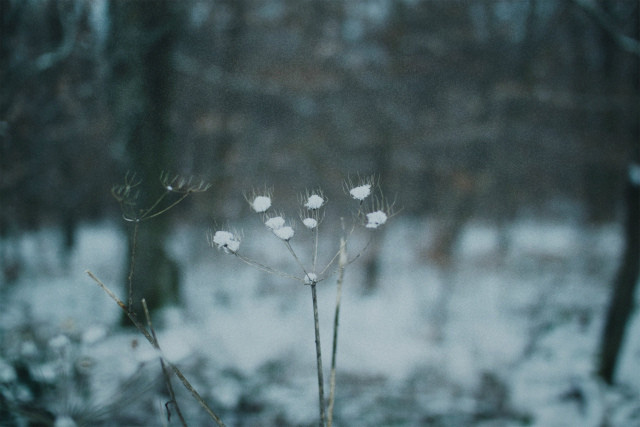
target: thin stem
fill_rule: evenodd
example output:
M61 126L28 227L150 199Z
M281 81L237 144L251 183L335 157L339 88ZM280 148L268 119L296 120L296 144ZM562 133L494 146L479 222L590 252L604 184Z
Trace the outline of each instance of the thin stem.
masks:
M169 191L164 191L158 198L154 203L152 206L145 210L143 214L141 215L139 219L141 220L145 220L151 218L156 215L151 216L147 216L152 212L155 207L159 205L162 200L169 194Z
M137 238L139 225L139 221L135 221L133 233L132 238L131 249L130 268L128 278L128 313L132 313L133 303L133 280L135 265L135 260L137 245Z
M318 251L319 231L319 227L320 225L318 220L318 225L316 225L314 232L314 245L312 261L312 271L315 272L316 270Z
M316 284L314 282L310 285L312 292L313 312L314 316L315 338L317 362L317 370L319 394L320 427L325 427L325 414L324 391L323 371L322 367L321 346L320 337L319 320L317 303Z
M333 330L333 337L332 354L330 378L330 389L328 409L328 419L327 426L332 427L333 411L335 400L335 388L337 344L338 340L339 316L340 312L342 288L345 268L347 264L346 241L343 236L340 243L339 274L338 272L336 303Z
M153 347L157 346L154 338L127 308L127 306L101 281L90 271L88 269L86 272L117 304L122 309L132 322L136 328L140 331ZM225 427L225 425L222 421L212 410L184 376L177 366L167 361L167 364L181 381L184 387L191 393L194 398L217 424L220 427Z
M187 425L175 396L174 390L172 386L171 379L166 367L163 357L160 357L160 363L167 387L170 399L171 400L164 405L167 410L167 420L170 421L171 415L168 406L170 402L175 406L176 412L183 426L187 427ZM141 301L148 327L154 340L154 348L160 352L161 352L158 339L152 324L146 300L143 298Z
M308 273L305 268L301 261L293 249L289 241L284 241L285 244L289 251L290 252L305 275L305 277L308 277Z
M191 194L191 191L188 191L183 194L176 201L169 205L165 208L155 213L148 216L145 216L144 219L147 220L159 216L168 211L177 205L183 200ZM165 196L163 195L159 200L163 198ZM154 207L157 206L157 202L154 206ZM151 212L149 210L147 213Z
M269 273L278 275L282 277L288 278L304 282L304 279L295 276L281 271L260 263L243 255L239 253L235 252L234 255L247 264L254 267L258 269Z

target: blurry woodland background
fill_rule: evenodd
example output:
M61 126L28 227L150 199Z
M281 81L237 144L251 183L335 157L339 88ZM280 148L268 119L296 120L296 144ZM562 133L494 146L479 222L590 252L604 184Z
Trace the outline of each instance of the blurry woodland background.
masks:
M638 1L584 2L597 7L597 12L570 0L393 1L377 0L338 1L236 0L124 2L112 1L2 1L1 41L1 231L3 237L46 224L57 224L66 229L70 246L77 221L119 214L109 190L130 170L155 183L156 170L202 177L214 185L206 197L198 197L183 213L197 219L238 216L240 190L266 184L278 190L294 178L300 187L322 186L330 193L339 188L346 173L378 174L389 197L396 196L406 215L436 214L445 217L480 217L502 222L526 211L536 215L574 215L582 221L595 223L618 219L626 168L638 141L638 59L623 42L638 31Z
M292 178L300 189L322 186L327 194L338 194L345 176L377 174L389 199L395 199L405 215L440 217L440 233L425 256L446 264L467 221L480 218L501 226L522 215L575 220L586 225L622 220L624 182L631 159L638 156L638 1L483 0L474 2L361 0L355 1L242 0L172 1L2 1L0 124L1 139L0 236L7 241L25 231L52 224L64 232L65 251L73 247L79 222L120 215L109 190L131 171L146 185L141 206L150 205L161 190L157 180L162 171L201 178L213 184L207 195L189 200L172 220L197 222L233 220L243 213L242 190L270 185L278 195L288 190ZM151 283L168 274L162 242L170 226L168 218L159 220L142 240L158 250L139 260ZM3 244L3 278L12 281L20 272L20 257ZM370 283L375 283L375 255L369 261Z
M446 263L466 222L479 217L503 225L519 215L571 218L586 224L620 220L624 180L631 157L638 156L638 43L638 1L485 0L481 1L225 1L2 1L0 126L1 130L0 235L5 239L44 224L55 224L64 230L67 250L73 246L79 221L119 215L109 189L131 170L150 187L162 171L199 177L213 183L211 192L183 207L179 221L223 220L239 216L243 205L239 192L257 186L274 186L277 195L293 178L300 188L321 186L329 194L336 194L347 174L378 174L388 198L397 200L405 215L442 217L442 232L427 255ZM20 260L4 253L4 276L18 275ZM160 241L170 225L161 220L153 233ZM156 194L150 194L140 205L149 205Z

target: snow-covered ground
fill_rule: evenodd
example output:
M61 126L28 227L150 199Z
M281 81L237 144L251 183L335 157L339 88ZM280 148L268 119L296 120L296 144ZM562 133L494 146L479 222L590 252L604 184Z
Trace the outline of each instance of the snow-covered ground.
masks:
M640 319L636 314L628 330L616 387L604 387L593 374L602 322L622 243L618 226L587 228L575 224L519 220L501 230L484 222L467 225L452 262L440 265L428 256L437 221L395 218L386 225L380 247L382 262L377 290L364 292L362 259L347 267L343 292L339 334L335 426L431 425L438 426L602 426L640 426ZM24 235L17 244L26 264L17 282L0 286L0 394L12 414L0 412L8 420L21 410L57 420L60 426L72 418L87 425L179 425L175 412L168 423L164 414L166 395L157 354L138 332L119 328L120 309L84 272L90 270L121 296L126 252L125 236L115 224L87 224L80 230L78 244L67 260L60 253L60 237L55 229ZM177 229L169 248L183 266L183 302L154 319L165 356L177 365L227 425L317 425L317 384L312 307L309 287L294 281L253 269L233 256L208 247L204 230ZM248 228L241 251L273 267L297 273L284 244L263 230ZM317 284L325 381L329 376L336 282L334 276ZM205 413L175 379L173 383L181 408L191 425L209 425ZM350 243L350 248L361 247L359 234ZM337 246L329 237L321 248Z

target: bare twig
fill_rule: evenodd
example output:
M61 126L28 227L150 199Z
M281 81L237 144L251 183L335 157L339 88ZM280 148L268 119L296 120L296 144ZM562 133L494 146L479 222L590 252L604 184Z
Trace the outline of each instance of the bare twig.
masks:
M169 403L171 403L175 406L176 412L183 426L188 427L183 416L178 403L175 397L175 394L172 385L170 376L165 364L163 357L160 357L160 363L167 387L169 393L170 401L165 404L165 408L167 409L167 421L170 421L171 413L168 407ZM148 327L154 340L153 346L161 353L161 351L155 331L152 324L146 300L143 298L141 301Z
M87 270L86 272L117 304L125 313L134 325L144 336L155 349L157 343L153 337L128 309L124 302L119 299L107 286L94 275L91 271ZM199 403L212 419L216 422L219 427L225 427L225 425L222 421L213 411L195 389L182 373L177 366L168 361L167 364L180 380L185 388L191 393L195 400Z
M134 224L134 231L133 229L131 248L130 266L128 278L128 312L132 314L133 304L133 281L135 266L135 260L137 245L137 239L138 233L139 223L137 220Z

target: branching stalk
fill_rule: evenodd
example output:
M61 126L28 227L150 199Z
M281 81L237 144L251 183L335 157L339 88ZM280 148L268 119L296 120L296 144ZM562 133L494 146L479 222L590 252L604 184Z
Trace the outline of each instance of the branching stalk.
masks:
M128 309L124 302L119 299L107 286L94 275L91 271L87 270L86 272L116 303L125 313L134 325L143 335L152 346L156 348L157 343L155 339ZM182 373L177 366L167 360L167 364L180 380L185 388L189 391L194 398L214 421L216 422L219 427L225 427L225 425L222 421L213 411L195 389Z
M304 279L302 279L293 275L286 273L263 264L256 261L241 254L236 252L234 255L247 264L256 268L263 271L283 277L293 279L297 281L301 281L304 282Z
M170 376L165 364L163 357L160 357L160 363L167 387L170 399L171 400L164 405L167 410L167 421L170 421L171 413L168 407L171 402L174 406L177 414L183 427L187 427L187 424L183 416L178 403L175 397L174 389L173 389ZM154 340L154 348L161 353L158 339L152 324L146 300L143 298L141 301L148 327Z

